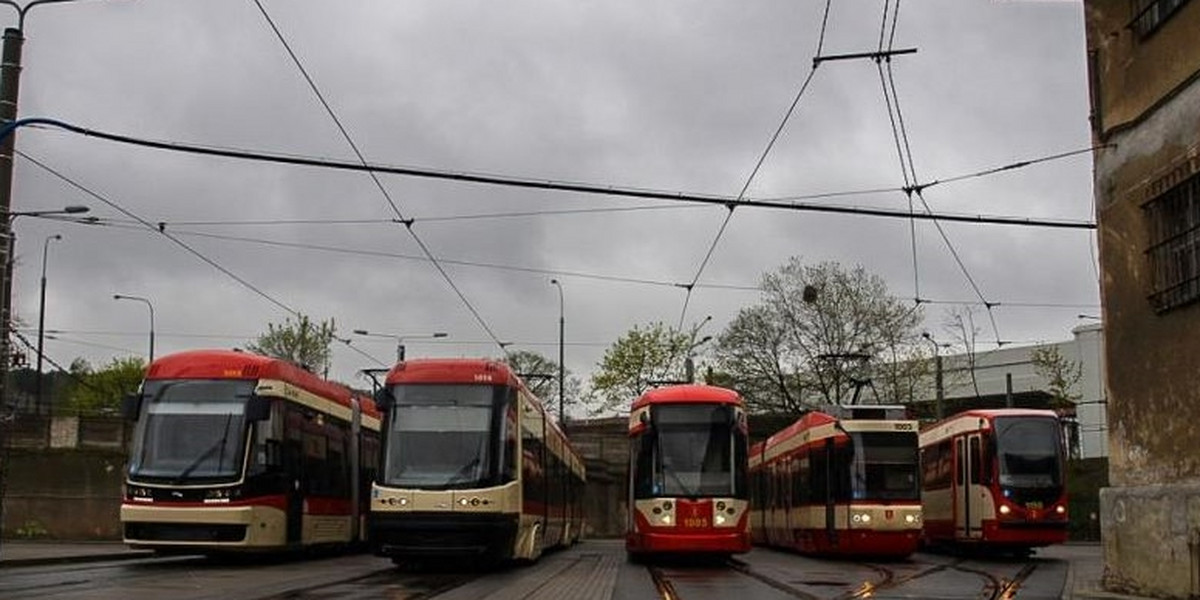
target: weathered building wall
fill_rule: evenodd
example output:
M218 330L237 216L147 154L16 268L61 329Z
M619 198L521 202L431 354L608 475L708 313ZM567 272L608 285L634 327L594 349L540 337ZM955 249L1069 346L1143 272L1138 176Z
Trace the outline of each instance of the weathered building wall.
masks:
M1101 525L1105 550L1106 585L1114 590L1181 599L1197 594L1193 572L1200 556L1200 453L1195 450L1200 434L1200 305L1197 301L1158 312L1150 297L1155 285L1149 252L1152 242L1145 204L1200 171L1200 47L1195 38L1200 29L1200 2L1186 2L1149 34L1130 26L1139 3L1125 0L1089 0L1085 2L1095 142L1105 146L1096 153L1095 176L1108 394L1110 487L1101 494Z

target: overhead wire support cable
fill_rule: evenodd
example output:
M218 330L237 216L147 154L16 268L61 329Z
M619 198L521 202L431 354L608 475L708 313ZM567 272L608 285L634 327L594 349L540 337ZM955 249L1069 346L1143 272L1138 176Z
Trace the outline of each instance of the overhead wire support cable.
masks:
M293 316L300 316L299 312L280 300L272 296L260 288L184 242L174 235L127 209L101 194L76 181L25 152L19 150L15 153L72 187L121 213L142 225L144 229L160 234L189 253L251 291ZM371 360L379 362L376 358L359 349L354 348L355 352ZM85 219L79 221L89 224L96 224L96 222Z
M412 238L429 258L435 268L482 328L496 343L503 351L504 345L482 315L436 258L424 241L413 229L412 220L406 218L379 178L375 171L367 170L368 174L394 213L401 221ZM365 157L295 52L260 0L252 0L306 82L338 129L344 139L353 151L360 164L366 167L368 163Z
M915 214L912 210L912 194L916 194L927 214L932 214L932 210L922 191L926 186L918 186L919 177L916 172L911 145L901 109L891 64L891 55L900 52L892 49L898 20L900 0L895 1L891 21L891 30L886 51L882 48L883 30L887 27L889 2L885 2L881 27L880 50L875 57L891 122L894 139L898 150L903 149L900 159L905 183L904 189L910 205L910 219L915 219ZM995 304L987 299L938 219L934 218L932 222L954 260L970 286L985 307L998 346L1003 346L993 308ZM914 305L921 305L917 264L915 221L910 221L912 259L914 267ZM887 76L885 80L884 75L885 65Z
M239 150L216 149L204 146L144 139L87 128L48 118L34 117L10 122L9 127L33 123L52 125L72 133L118 143L176 152L244 160L351 171L373 171L397 175L490 185L633 198L652 199L727 206L734 197L684 192L670 192L514 177L485 175L371 164L365 165L354 163ZM1096 229L1096 223L1089 221L1029 218L991 215L917 214L918 219L966 222L980 224L1009 225L1075 229ZM908 212L894 210L826 205L797 202L744 199L737 203L741 206L809 212L818 212L909 219Z
M682 330L693 292L717 247L732 218L735 208L744 201L746 193L794 112L800 100L807 90L816 73L819 63L815 58L812 66L781 120L744 183L736 199L726 205L728 210L718 230L708 248L690 284L685 287L686 291L678 322L677 329ZM820 56L823 49L832 0L826 0L814 56Z
M869 52L852 53L832 55L818 56L813 59L814 65L833 61L848 60L867 59L878 60L892 57L897 55L912 54L917 53L917 48L906 48L908 49L890 50L884 50Z

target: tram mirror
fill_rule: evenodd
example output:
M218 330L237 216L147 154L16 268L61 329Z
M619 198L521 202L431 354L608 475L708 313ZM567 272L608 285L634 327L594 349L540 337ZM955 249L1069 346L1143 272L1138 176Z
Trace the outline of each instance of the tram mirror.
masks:
M121 405L121 413L124 419L136 421L139 418L142 401L142 394L136 392L127 394L122 398Z
M271 403L270 398L257 395L252 395L247 402L245 410L245 418L249 421L253 422L266 420L270 418L270 411Z
M389 389L385 387L381 387L375 391L373 398L377 408L382 411L390 411L393 401L393 397Z
M640 423L645 426L649 426L651 421L650 415L648 411L643 411L645 412L640 413L639 418Z

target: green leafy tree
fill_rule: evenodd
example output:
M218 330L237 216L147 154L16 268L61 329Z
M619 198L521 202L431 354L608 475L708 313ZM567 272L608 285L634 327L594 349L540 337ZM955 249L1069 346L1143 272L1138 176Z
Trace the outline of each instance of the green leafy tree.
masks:
M1075 405L1082 398L1082 394L1074 390L1082 378L1082 364L1065 357L1056 345L1040 345L1033 349L1030 359L1037 374L1047 382L1048 391L1051 397L1050 406L1066 416L1063 422L1068 450L1072 458L1079 458L1081 454L1080 435L1077 419L1074 418Z
M145 373L145 364L140 357L115 358L103 368L96 370L84 359L76 359L70 366L71 376L74 382L68 390L64 409L70 414L113 414L119 411L121 400L127 394L137 392Z
M606 351L599 365L599 369L591 378L591 390L594 400L598 405L595 412L626 411L634 399L656 382L685 380L686 372L685 359L689 358L697 345L698 324L685 332L667 326L659 321L643 326L636 326L621 337Z
M911 401L928 377L926 361L911 360L921 355L918 327L923 317L920 309L891 296L883 279L858 266L851 268L830 261L808 266L795 256L782 267L762 277L760 302L741 311L718 338L713 357L724 381L742 393L752 409L767 412L797 412L822 403L850 403L859 391L869 397L872 393L885 403Z
M1083 396L1074 389L1082 378L1082 366L1079 362L1068 359L1061 352L1057 346L1049 345L1039 345L1032 350L1030 359L1036 373L1047 382L1048 391L1051 396L1051 407L1055 409L1063 409L1072 408Z
M558 394L559 364L540 353L524 350L518 350L506 353L505 362L524 379L531 392L538 396L552 412L556 412L558 407ZM565 380L563 388L564 394L563 406L565 410L582 403L582 381L567 369L564 370Z
M255 342L247 345L247 349L259 354L290 361L314 373L327 373L330 366L332 354L331 344L335 335L335 325L333 319L317 323L301 313L294 322L290 317L283 324L269 323L267 333L260 335Z

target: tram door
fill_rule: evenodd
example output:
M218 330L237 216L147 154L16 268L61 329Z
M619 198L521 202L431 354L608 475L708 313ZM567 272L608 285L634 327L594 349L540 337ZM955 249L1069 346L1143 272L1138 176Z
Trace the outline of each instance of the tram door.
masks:
M982 523L985 495L980 485L982 465L981 454L981 434L972 434L955 440L955 451L958 458L958 472L955 480L959 484L955 500L956 510L955 509L957 537L968 539L979 539L982 534Z

